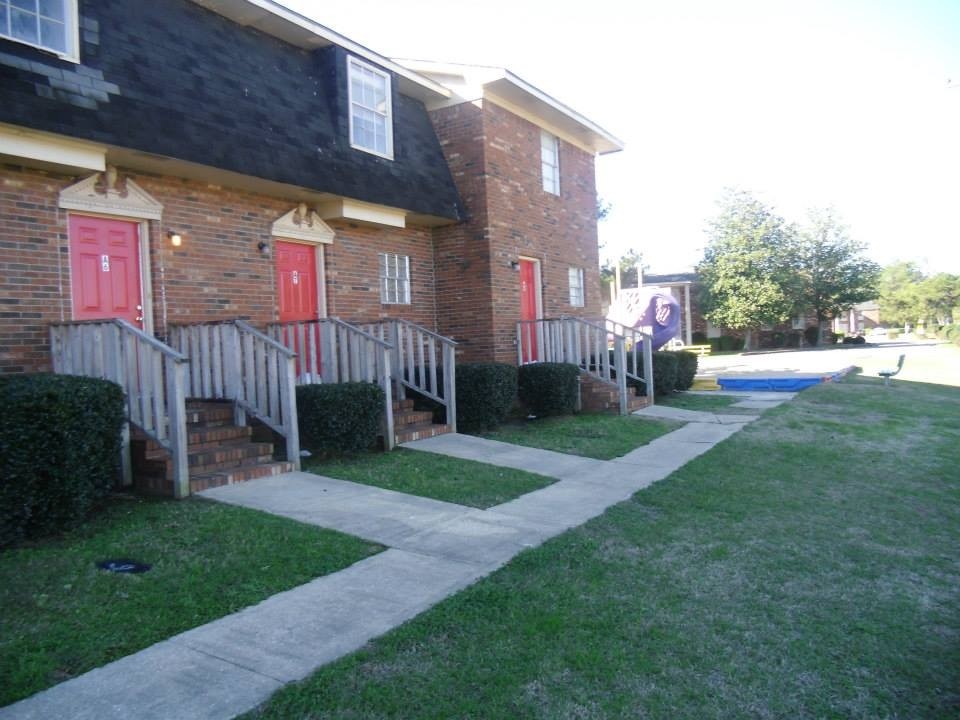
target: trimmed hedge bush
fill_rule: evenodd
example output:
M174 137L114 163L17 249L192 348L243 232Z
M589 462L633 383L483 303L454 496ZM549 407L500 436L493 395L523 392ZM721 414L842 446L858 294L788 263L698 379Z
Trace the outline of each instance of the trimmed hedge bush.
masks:
M806 343L811 346L815 346L818 345L820 336L819 333L819 328L815 326L809 326L805 328L803 332Z
M81 524L114 486L119 468L120 435L124 416L124 400L121 388L110 381L65 375L39 374L0 376L0 495L0 548L26 538L37 538L66 530Z
M673 352L677 360L677 364L675 386L675 390L680 391L688 390L692 387L698 366L698 355L692 352L683 350ZM655 392L656 390L656 381L655 383Z
M495 428L505 420L517 397L518 379L518 371L515 366L502 363L464 363L456 365L457 425L459 431L474 432Z
M744 346L744 339L729 335L723 335L716 338L710 338L708 342L711 346L712 352L726 352L733 351L738 352L743 350Z
M385 399L384 392L377 384L361 382L299 385L296 390L298 421L301 445L312 452L327 453L353 453L367 450L374 446L380 433Z
M567 415L575 412L579 386L579 366L568 363L543 363L526 364L518 369L518 387L519 397L530 413L539 417L555 415Z
M654 397L661 397L673 393L677 385L677 380L679 361L676 352L657 351L652 353L654 388Z

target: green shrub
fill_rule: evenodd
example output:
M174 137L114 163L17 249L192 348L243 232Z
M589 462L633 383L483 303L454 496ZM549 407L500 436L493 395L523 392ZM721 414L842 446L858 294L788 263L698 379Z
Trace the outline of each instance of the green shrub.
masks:
M456 365L457 420L458 430L470 432L481 431L494 428L505 420L517 396L518 378L518 371L515 366L501 363L465 363Z
M366 450L374 446L380 433L385 399L383 389L372 383L352 382L303 385L296 387L297 409L301 445L312 452L325 453L352 453Z
M678 353L659 351L652 354L653 366L654 396L661 397L673 393L677 385L678 368L679 364Z
M900 334L900 329L889 329L887 332L888 339L897 339Z
M787 335L786 342L786 347L791 348L799 348L801 345L802 333L799 331L792 331Z
M708 339L706 333L700 331L696 331L692 333L691 339L691 343L695 345L703 345L708 344Z
M692 387L698 366L698 357L695 353L687 351L677 351L672 353L676 357L677 361L675 388L678 391L685 391Z
M811 346L816 346L819 342L819 328L815 326L809 326L804 329L803 333L806 343Z
M725 352L732 351L741 351L744 347L744 340L745 339L730 335L723 335L717 339L717 345L713 349L717 351L721 351Z
M567 363L534 363L521 366L518 372L518 388L519 398L531 414L538 416L565 415L575 412L579 389L579 366Z
M120 387L110 381L65 375L36 374L0 376L0 500L0 548L26 538L36 538L66 530L83 522L113 487L119 467L120 436L124 415L124 397Z

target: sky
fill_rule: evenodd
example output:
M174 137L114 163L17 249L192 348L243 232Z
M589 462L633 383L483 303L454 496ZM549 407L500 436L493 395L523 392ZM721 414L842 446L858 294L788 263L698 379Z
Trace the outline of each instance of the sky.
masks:
M748 190L788 220L802 224L810 208L832 206L848 226L850 236L867 245L867 256L884 265L900 259L917 262L924 271L960 273L960 0L596 0L589 2L562 0L351 0L341 3L281 0L286 5L387 57L423 59L505 67L623 140L625 150L596 158L598 195L613 208L600 226L601 258L617 257L634 248L653 272L690 271L702 256L709 221L725 188Z

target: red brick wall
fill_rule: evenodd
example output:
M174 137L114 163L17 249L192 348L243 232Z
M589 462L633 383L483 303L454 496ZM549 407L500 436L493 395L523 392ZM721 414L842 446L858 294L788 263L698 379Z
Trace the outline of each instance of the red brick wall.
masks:
M264 256L256 246L262 241L271 243L270 226L297 203L186 179L127 174L164 206L162 223L149 222L154 331L162 336L166 325L242 317L261 327L277 319L274 256ZM19 372L49 369L48 323L72 318L66 211L58 210L58 192L82 178L5 166L0 182L0 372ZM370 320L385 316L406 318L432 328L436 325L432 232L423 228L390 229L331 222L337 236L326 248L328 314L352 320ZM377 253L397 252L411 257L412 305L380 305ZM173 228L185 237L181 248L170 247L165 234Z
M516 324L520 312L519 275L509 264L523 255L541 260L543 316L574 315L600 317L600 289L596 221L596 199L593 155L560 140L560 197L542 189L539 127L486 100L480 109L469 103L433 112L432 117L469 217L467 223L455 229L442 229L434 232L438 261L438 311L441 328L463 342L465 359L516 362ZM574 308L569 305L568 268L583 268L585 279L585 308Z
M436 298L439 332L458 340L458 357L470 361L490 360L493 355L493 318L490 276L490 248L487 224L487 190L484 160L485 143L482 111L472 104L465 103L431 113L431 118L453 178L466 210L466 221L458 225L438 228L433 232L436 264Z
M10 166L0 167L0 373L23 372L49 369L47 323L70 318L69 264L66 241L66 214L57 208L57 193L67 182L38 171L23 170Z

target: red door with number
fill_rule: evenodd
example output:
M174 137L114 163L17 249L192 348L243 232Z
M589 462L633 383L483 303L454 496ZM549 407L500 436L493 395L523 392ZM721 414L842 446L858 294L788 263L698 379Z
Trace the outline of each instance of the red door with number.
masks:
M139 223L70 214L69 219L70 259L73 309L74 320L122 318L139 328L143 328L143 318L139 242Z
M539 274L536 261L520 259L520 321L534 321L539 318L538 309ZM539 360L538 328L536 322L521 322L521 357L523 363L535 362Z
M319 300L316 250L315 246L289 242L275 241L279 300L279 318L281 323L293 323L318 319ZM297 374L320 373L319 327L315 324L303 327L303 334L295 325L287 325L284 329L284 342L298 353L297 364Z

